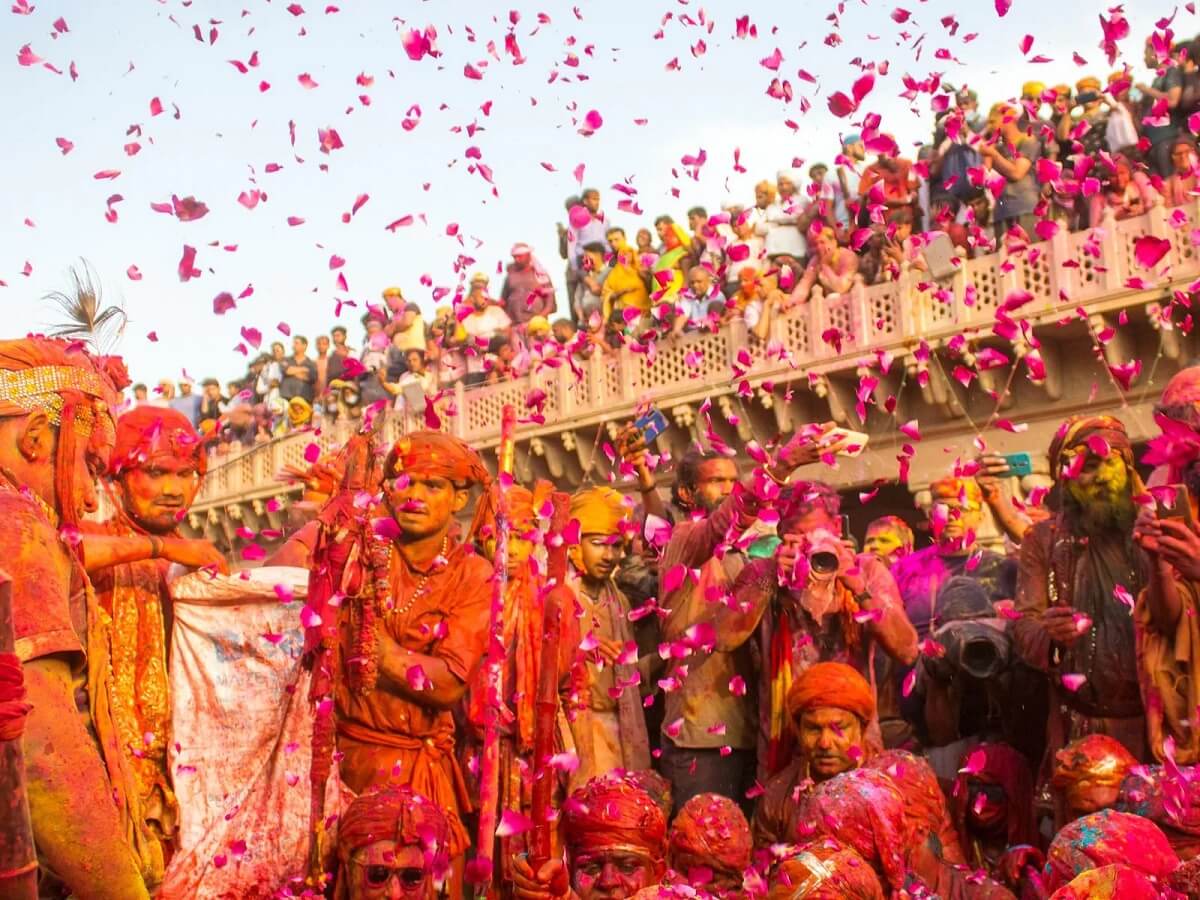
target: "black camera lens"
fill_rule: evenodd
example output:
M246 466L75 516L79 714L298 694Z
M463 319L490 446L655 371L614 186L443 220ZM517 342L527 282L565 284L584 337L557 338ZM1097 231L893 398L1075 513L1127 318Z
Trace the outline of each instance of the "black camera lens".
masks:
M829 551L819 551L810 555L809 560L810 569L815 573L824 575L834 573L838 570L839 562L837 555Z

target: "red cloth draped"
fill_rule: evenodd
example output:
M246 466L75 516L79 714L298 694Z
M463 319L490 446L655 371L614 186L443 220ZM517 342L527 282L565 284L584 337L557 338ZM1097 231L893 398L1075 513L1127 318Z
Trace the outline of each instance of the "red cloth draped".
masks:
M1036 836L1033 811L1034 788L1031 766L1023 755L1007 744L985 743L968 750L962 757L951 794L951 806L961 845L964 849L970 847L971 841L967 819L970 800L969 782L973 779L985 785L997 785L1003 788L1007 799L1008 818L1006 844L1010 846L1034 844Z
M18 740L22 735L26 717L33 707L25 702L26 692L23 679L23 671L20 659L13 653L0 653L0 741L9 741Z
M717 872L740 876L751 864L752 840L749 825L743 813L734 801L722 795L708 793L695 796L685 803L672 824L668 841L671 866L682 875L687 876L688 872L677 869L676 861L682 857L690 857L693 864L699 863Z
M936 836L939 846L933 848L941 861L957 865L965 864L966 860L956 832L949 816L946 799L939 784L937 776L928 761L903 750L889 750L868 760L865 766L885 773L896 784L904 798L907 824L914 841L924 841L930 835Z
M908 873L904 854L911 840L906 826L904 797L894 782L884 773L870 769L856 769L837 776L816 786L803 801L800 820L808 823L814 834L834 836L853 849L874 868L886 888L892 891L901 891Z
M1045 886L1048 891L1055 891L1084 872L1118 863L1126 864L1164 886L1167 878L1179 865L1178 858L1160 829L1146 818L1107 809L1078 819L1066 825L1053 840L1048 852L1044 875Z

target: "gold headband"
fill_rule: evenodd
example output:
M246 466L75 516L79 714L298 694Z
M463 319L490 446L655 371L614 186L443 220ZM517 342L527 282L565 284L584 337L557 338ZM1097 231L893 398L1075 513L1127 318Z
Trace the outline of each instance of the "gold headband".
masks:
M104 430L110 441L115 438L115 427L108 409L107 398L112 392L100 375L93 371L73 366L41 366L28 369L0 371L0 398L29 413L40 411L46 414L53 425L61 426L64 403L62 391L75 391L95 399L97 403L80 406L73 417L74 430L82 437L88 438L97 426Z

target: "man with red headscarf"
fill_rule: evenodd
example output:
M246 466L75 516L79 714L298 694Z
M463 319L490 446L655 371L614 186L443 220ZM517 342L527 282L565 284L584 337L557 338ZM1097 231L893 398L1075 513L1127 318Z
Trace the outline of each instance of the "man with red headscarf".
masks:
M84 523L83 549L86 567L93 580L99 605L113 621L111 662L116 699L112 712L123 754L136 779L146 823L158 840L169 841L175 830L177 811L167 766L171 709L164 617L170 599L165 577L170 562L226 570L224 559L208 540L187 540L177 535L178 524L192 505L207 463L201 438L189 420L175 409L145 406L128 411L119 418L106 481L116 508L115 515L102 524Z
M380 467L363 435L348 446L341 492L277 554L274 564L310 566L309 604L320 617L310 629L309 645L319 656L312 695L318 700L313 752L316 775L329 764L331 731L335 730L342 780L356 793L384 783L406 784L445 811L449 823L449 855L457 868L469 842L460 814L472 807L455 750L456 727L453 711L460 703L487 644L492 568L469 543L490 511L490 503L480 499L470 530L463 536L454 517L470 502L472 486L488 486L490 478L477 454L463 442L444 433L421 430L397 441ZM365 509L361 499L381 489L383 502L378 510ZM333 693L333 723L329 721L328 693Z
M1147 580L1149 566L1145 553L1132 542L1136 497L1144 492L1134 464L1132 445L1122 422L1110 416L1077 416L1063 423L1049 448L1050 466L1060 497L1060 510L1051 518L1034 526L1022 540L1016 606L1019 616L1012 625L1015 650L1028 665L1049 674L1051 698L1047 737L1048 759L1071 740L1088 733L1103 733L1118 739L1139 761L1147 757L1145 719L1140 692L1131 607Z
M664 812L650 795L619 774L596 777L576 791L561 811L569 871L560 860L551 860L535 872L527 859L518 857L513 863L514 896L519 900L557 900L570 897L574 900L627 900L643 889L660 883L666 872L667 827Z
M685 803L672 823L668 839L669 881L701 888L719 900L736 900L743 897L743 877L751 865L752 847L750 827L739 806L732 800L722 795L709 793L695 796Z
M1150 820L1137 816L1106 809L1073 821L1060 830L1049 847L1043 874L1045 892L1053 892L1068 884L1080 874L1114 864L1126 864L1163 889L1167 887L1169 877L1179 866L1179 860L1163 833Z
M950 797L952 813L968 864L1004 879L1014 891L1028 864L1037 870L1042 864L1042 855L1033 845L1036 840L1033 777L1028 760L1012 747L1002 743L983 743L965 752Z
M403 896L431 900L446 877L449 862L448 843L449 830L444 812L435 804L406 786L386 785L371 790L355 799L338 820L338 856L340 865L334 894L335 900L371 900Z
M756 807L752 823L755 847L779 843L793 843L797 840L801 817L800 796L814 785L856 768L881 748L867 741L867 725L873 720L876 710L874 692L865 678L849 665L836 662L820 662L811 666L795 680L787 697L787 709L797 736L797 751L793 761L768 781Z
M112 713L115 698L109 663L113 623L96 602L78 552L78 524L98 507L94 478L107 465L115 431L111 415L128 380L118 360L95 359L72 342L34 337L0 343L0 522L0 560L20 577L12 586L14 634L31 708L23 731L29 803L44 889L58 882L81 898L147 898L147 884L162 878L162 850L148 833L141 814L138 789L121 748Z

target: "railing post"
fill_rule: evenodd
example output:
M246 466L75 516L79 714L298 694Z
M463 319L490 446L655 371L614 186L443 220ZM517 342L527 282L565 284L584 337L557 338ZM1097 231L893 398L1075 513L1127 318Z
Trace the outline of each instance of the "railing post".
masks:
M461 379L454 385L454 401L457 414L453 418L452 434L460 439L464 437L465 429L466 407L466 389Z
M1122 247L1118 239L1116 218L1111 209L1106 209L1102 220L1101 255L1101 264L1106 271L1099 273L1105 292L1114 292L1122 289L1127 275Z
M1047 251L1047 264L1049 275L1049 288L1052 294L1050 305L1057 306L1062 296L1074 297L1077 280L1074 275L1075 269L1064 265L1070 258L1070 244L1067 230L1060 227L1048 242L1043 245Z
M822 336L825 330L826 314L823 292L818 291L811 294L806 305L810 318L809 331L810 353L814 359L830 355L831 349L825 342Z

